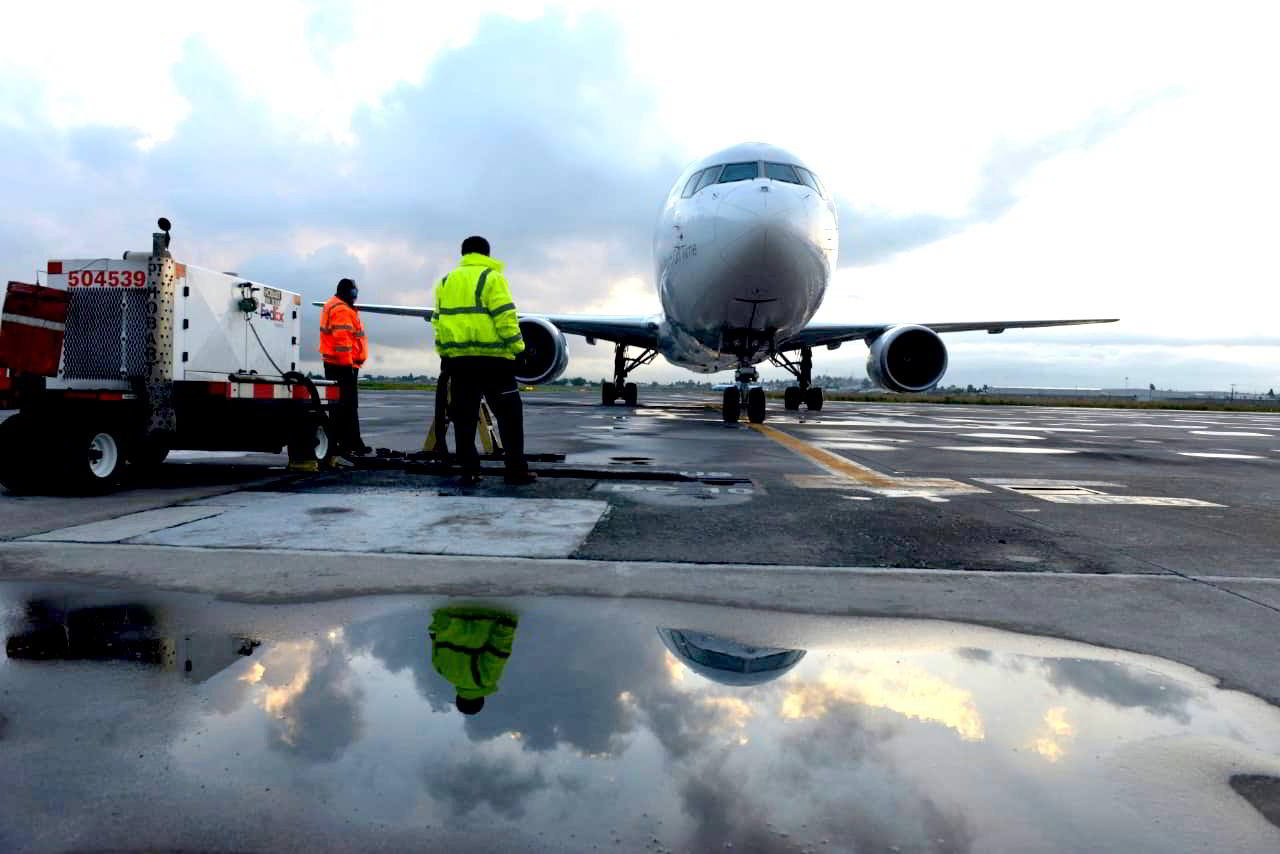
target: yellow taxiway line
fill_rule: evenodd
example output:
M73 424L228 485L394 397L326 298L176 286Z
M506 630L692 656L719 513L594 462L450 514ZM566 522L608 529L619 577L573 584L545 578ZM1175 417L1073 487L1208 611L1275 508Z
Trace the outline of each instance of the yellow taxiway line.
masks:
M797 454L807 458L819 466L837 475L849 478L863 485L882 489L900 487L901 483L896 479L854 462L842 456L823 449L765 424L749 423L750 428L775 441Z

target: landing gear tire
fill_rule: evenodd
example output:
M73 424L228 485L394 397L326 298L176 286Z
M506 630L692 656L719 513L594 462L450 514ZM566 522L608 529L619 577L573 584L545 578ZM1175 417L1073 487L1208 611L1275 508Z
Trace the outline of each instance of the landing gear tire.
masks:
M804 395L801 389L797 386L788 386L784 392L784 408L788 411L795 411L799 410Z
M29 494L34 491L38 480L34 458L38 455L30 418L18 413L0 423L0 485L15 495Z
M118 488L125 466L124 433L113 425L91 423L87 427L71 428L62 437L56 452L63 484L76 494L102 494Z
M822 388L818 387L812 387L805 392L804 396L807 409L812 412L818 412L822 410L824 401Z
M722 413L724 422L729 423L737 423L740 417L741 404L739 390L735 387L725 389L723 396L723 402Z
M336 450L326 419L312 417L307 419L298 425L293 436L288 444L288 454L291 463L302 463L315 462L322 468L328 467Z
M618 396L615 384L611 382L602 382L601 401L602 405L607 406L613 405Z
M634 383L628 382L623 387L622 398L625 405L629 407L636 407L638 400L638 386Z
M763 388L753 388L748 392L747 399L747 404L748 418L751 423L764 423L766 416L766 397Z

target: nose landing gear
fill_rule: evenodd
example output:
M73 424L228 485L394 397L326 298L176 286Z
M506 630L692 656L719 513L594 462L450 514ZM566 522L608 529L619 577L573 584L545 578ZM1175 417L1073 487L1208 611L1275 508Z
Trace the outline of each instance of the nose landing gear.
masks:
M735 374L735 385L724 390L722 416L725 423L736 423L740 418L742 404L745 399L748 419L752 424L765 422L767 409L765 391L754 383L758 383L758 373L755 367L750 365L740 365Z
M824 399L822 389L812 385L812 349L804 346L800 351L800 360L797 364L782 353L777 353L770 356L770 361L776 366L786 369L796 377L797 385L789 386L784 393L784 408L789 411L798 411L802 404L811 412L821 411Z

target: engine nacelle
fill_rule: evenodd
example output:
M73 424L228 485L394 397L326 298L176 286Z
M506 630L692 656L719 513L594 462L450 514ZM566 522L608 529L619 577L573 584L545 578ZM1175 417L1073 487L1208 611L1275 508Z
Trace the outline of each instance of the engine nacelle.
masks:
M898 392L921 392L929 390L939 382L945 373L948 363L946 348L940 336L927 327L905 324L892 327L870 342L867 363L867 375L878 385L888 390Z
M527 316L518 322L526 349L516 357L515 376L521 384L537 385L553 381L562 375L567 368L569 357L566 339L561 331L547 319Z

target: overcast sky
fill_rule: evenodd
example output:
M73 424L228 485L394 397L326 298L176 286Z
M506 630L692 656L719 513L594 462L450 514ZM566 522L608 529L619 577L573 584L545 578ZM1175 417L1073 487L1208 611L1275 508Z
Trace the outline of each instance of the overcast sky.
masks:
M652 231L664 196L684 164L737 141L760 140L787 147L808 160L839 197L841 263L817 320L852 322L1119 316L1112 327L952 335L950 382L1000 385L1224 387L1263 390L1280 385L1276 243L1280 225L1280 115L1274 107L1276 10L1267 3L879 4L504 3L416 4L326 2L43 4L8 9L0 62L0 261L6 278L29 281L48 258L113 256L146 245L156 216L172 218L177 257L324 298L344 274L361 281L363 301L429 304L431 284L453 265L461 236L485 233L504 262L522 311L656 313L650 254ZM435 372L423 323L371 317L372 373ZM865 346L816 353L818 373L862 376ZM610 352L574 339L568 376L604 376ZM635 375L640 381L694 376L659 361ZM315 354L310 328L303 358Z

